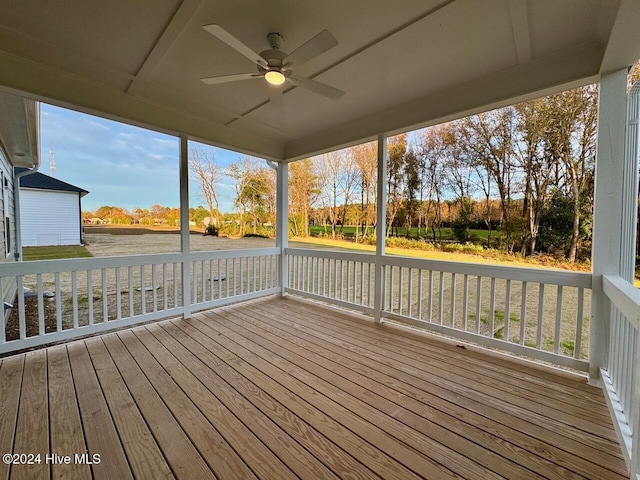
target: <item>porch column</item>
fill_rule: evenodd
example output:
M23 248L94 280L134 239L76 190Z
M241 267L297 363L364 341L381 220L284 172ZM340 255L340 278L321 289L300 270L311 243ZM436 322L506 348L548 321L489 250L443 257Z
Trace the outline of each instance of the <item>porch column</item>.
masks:
M180 240L182 259L182 300L184 309L183 318L191 318L191 293L190 270L190 249L189 216L189 198L188 179L189 173L188 150L188 137L185 135L180 135L180 167L179 171L180 185ZM176 283L176 279L174 279L174 287Z
M604 274L620 275L623 257L634 253L623 250L622 230L625 219L623 213L626 199L621 187L624 183L625 177L632 172L625 171L624 163L627 103L626 88L628 68L625 68L601 75L599 87L598 134L595 173L594 216L593 221L592 264L593 273L591 311L589 334L589 370L590 382L599 384L599 368L608 368L611 303L602 290L602 278Z
M279 162L277 166L276 221L276 246L280 251L280 261L278 265L278 277L280 281L281 295L285 297L288 286L288 264L285 250L288 245L288 164L284 162Z
M382 318L384 288L383 259L385 252L386 228L386 210L387 194L386 190L387 178L387 134L378 135L377 146L377 180L376 213L376 243L374 289L374 318L376 322L380 322Z

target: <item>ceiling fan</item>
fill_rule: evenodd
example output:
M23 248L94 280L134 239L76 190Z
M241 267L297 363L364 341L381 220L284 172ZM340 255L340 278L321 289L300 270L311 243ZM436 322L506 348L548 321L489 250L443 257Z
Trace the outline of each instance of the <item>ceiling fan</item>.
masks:
M258 54L220 26L215 24L203 25L203 29L254 62L257 66L257 72L227 75L202 78L202 82L208 85L244 80L263 78L270 84L271 101L277 101L282 92L278 87L288 82L294 85L335 100L340 99L346 92L314 80L294 75L293 70L297 67L336 46L338 42L330 32L325 29L289 54L281 50L284 39L280 33L271 33L267 34L267 40L271 48Z

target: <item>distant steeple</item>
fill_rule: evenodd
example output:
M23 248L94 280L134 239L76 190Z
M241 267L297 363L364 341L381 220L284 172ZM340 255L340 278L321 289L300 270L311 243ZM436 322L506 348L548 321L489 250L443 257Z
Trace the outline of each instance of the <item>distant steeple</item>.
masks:
M56 168L55 161L54 145L55 144L51 143L50 148L50 160L49 164L51 175L51 176L55 176L55 172Z

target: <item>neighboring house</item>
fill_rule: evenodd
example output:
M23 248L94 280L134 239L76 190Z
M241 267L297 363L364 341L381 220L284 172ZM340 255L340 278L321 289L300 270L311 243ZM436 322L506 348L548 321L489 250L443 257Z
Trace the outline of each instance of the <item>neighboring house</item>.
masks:
M19 257L20 247L17 232L19 222L16 216L17 203L15 186L17 182L14 172L14 167L22 167L21 170L34 169L39 166L39 103L8 93L0 91L0 112L6 113L0 117L0 263L16 261ZM17 287L15 281L1 281L0 286L0 294L5 305L13 303ZM5 321L10 310L4 308L4 314Z
M24 176L20 180L20 217L22 246L73 245L82 245L82 231L81 198L90 192L39 172L35 172ZM15 169L17 173L25 169Z

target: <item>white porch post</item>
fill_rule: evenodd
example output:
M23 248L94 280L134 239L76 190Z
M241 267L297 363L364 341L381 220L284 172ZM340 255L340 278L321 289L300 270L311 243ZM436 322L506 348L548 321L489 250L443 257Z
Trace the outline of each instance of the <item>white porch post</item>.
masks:
M592 289L592 302L589 335L589 359L590 365L589 374L591 383L599 383L599 369L608 367L611 303L602 290L602 275L607 274L619 275L621 271L622 257L632 253L623 251L622 229L625 219L623 214L625 197L622 188L625 178L630 172L625 170L624 160L627 104L626 100L627 68L601 75L599 89L598 135L596 160L592 255L593 284Z
M189 198L188 179L189 173L188 150L188 137L185 135L180 135L180 167L179 171L180 185L180 239L182 259L182 286L183 318L191 318L191 293L190 270L190 249L189 216ZM178 279L174 279L174 286L176 281Z
M374 290L375 294L374 299L374 318L376 322L380 322L382 317L383 300L384 290L383 258L385 254L386 224L386 204L387 194L386 190L387 176L387 136L384 134L378 136L377 163L377 175L376 220L376 248Z
M285 250L288 245L288 163L280 162L277 167L277 191L276 206L277 210L276 214L276 246L280 251L280 261L278 265L278 277L280 281L281 295L285 297L288 286L288 264Z

